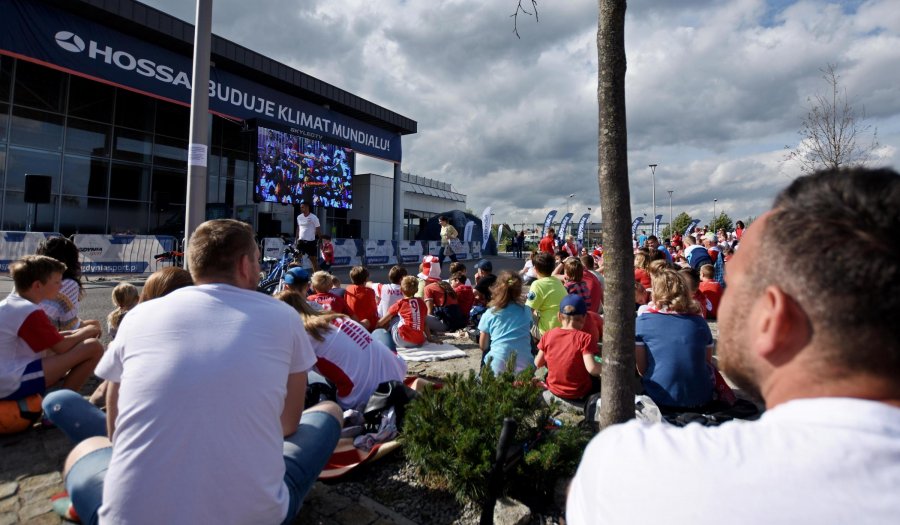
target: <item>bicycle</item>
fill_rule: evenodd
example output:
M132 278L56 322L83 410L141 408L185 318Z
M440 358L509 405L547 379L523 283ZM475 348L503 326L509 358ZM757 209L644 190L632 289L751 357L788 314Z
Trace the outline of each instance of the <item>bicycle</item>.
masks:
M154 255L154 260L159 263L171 262L173 266L179 267L183 267L183 263L184 253L180 251L175 251L173 250Z
M272 295L283 287L283 278L291 263L294 261L298 254L290 242L286 242L281 258L277 259L270 257L263 257L263 264L272 265L268 273L262 276L257 288L258 291L268 295Z

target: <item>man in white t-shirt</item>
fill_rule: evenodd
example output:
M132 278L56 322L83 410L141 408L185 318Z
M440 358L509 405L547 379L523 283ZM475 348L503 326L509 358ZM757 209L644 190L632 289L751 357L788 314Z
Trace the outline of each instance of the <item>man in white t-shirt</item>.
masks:
M858 169L822 172L797 179L776 198L774 209L759 217L742 237L741 249L728 264L728 283L719 310L719 363L723 372L745 391L759 393L768 410L758 421L729 422L714 428L691 424L683 428L634 421L604 429L587 447L569 493L566 512L569 525L591 523L752 524L895 523L900 515L900 330L896 313L900 307L900 255L896 243L884 243L900 229L900 176L895 171ZM826 258L822 256L822 239L841 239L828 245Z
M296 217L297 227L297 250L308 257L312 265L313 272L318 271L318 240L321 233L320 223L316 215L311 214L309 203L303 203L300 205L301 213Z
M259 252L248 225L229 219L204 222L191 236L188 257L195 286L183 288L163 297L140 304L128 313L95 373L109 381L107 423L112 444L104 437L93 437L79 443L66 461L66 485L82 523L236 523L280 523L295 517L306 494L335 448L341 430L342 410L329 401L303 411L308 372L317 360L296 311L271 297L255 291L259 268Z

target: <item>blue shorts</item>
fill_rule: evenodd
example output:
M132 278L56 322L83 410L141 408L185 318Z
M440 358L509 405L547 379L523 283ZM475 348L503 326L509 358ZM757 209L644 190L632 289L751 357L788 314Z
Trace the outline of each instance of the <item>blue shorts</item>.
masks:
M286 470L283 478L289 493L289 507L284 523L291 523L299 511L304 499L334 451L340 436L340 423L325 412L311 412L303 415L296 432L284 440L283 453ZM102 503L103 483L112 455L112 447L106 447L89 453L81 458L72 466L65 480L66 487L76 511L85 525L93 525L97 523L99 509ZM209 465L213 470L216 465Z
M42 360L38 359L28 364L23 373L21 382L19 387L16 391L2 399L7 400L18 400L35 394L39 394L43 395L46 391L46 382L42 366Z

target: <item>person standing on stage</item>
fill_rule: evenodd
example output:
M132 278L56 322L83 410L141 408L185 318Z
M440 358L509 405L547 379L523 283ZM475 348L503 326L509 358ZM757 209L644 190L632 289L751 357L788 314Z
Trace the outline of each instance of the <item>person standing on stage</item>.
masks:
M321 232L320 223L316 215L311 214L309 204L304 202L300 206L301 211L296 220L297 224L296 247L301 254L308 257L313 268L313 272L318 271L318 242Z

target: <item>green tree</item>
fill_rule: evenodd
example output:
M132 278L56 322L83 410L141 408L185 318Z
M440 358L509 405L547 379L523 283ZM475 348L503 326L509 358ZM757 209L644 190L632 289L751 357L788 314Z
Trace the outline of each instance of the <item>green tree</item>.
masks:
M720 229L723 229L727 232L733 231L734 226L731 218L723 211L716 217L714 219L710 225L712 231L716 232Z
M664 229L662 234L664 238L671 238L672 232L674 227L674 231L683 232L692 221L692 217L685 212L682 212L673 219L671 227L667 225Z

